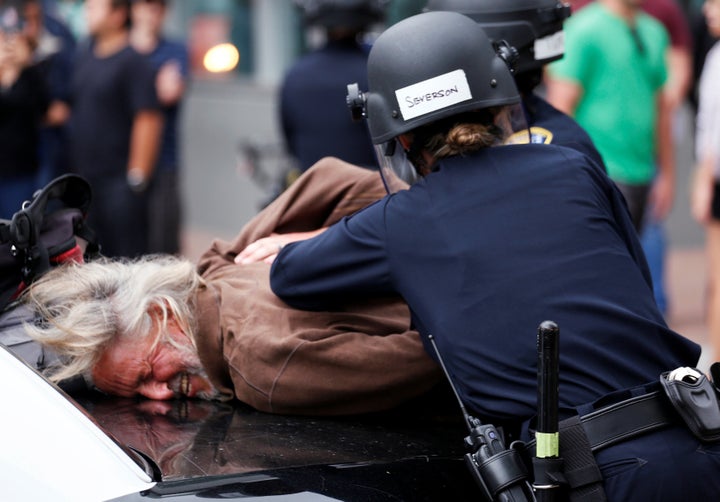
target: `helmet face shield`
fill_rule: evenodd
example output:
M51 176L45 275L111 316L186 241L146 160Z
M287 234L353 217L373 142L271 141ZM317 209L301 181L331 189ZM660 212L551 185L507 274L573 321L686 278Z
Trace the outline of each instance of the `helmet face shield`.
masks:
M420 178L416 170L408 158L405 151L395 138L385 143L374 145L375 151L380 168L380 173L387 192L390 194L406 189Z
M506 107L503 113L499 114L496 120L496 124L502 128L506 135L503 145L516 144L527 144L531 142L531 135L526 116L522 106L520 103Z

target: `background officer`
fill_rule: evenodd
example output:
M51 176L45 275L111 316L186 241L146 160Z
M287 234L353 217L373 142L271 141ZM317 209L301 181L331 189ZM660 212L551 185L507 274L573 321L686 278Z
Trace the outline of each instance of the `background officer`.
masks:
M297 0L297 4L303 9L305 23L309 27L322 27L326 41L320 48L301 57L289 70L285 76L280 92L280 109L282 130L288 152L297 159L300 170L304 171L324 156L333 156L358 166L375 168L377 164L365 123L350 120L345 100L347 82L367 83L367 46L361 38L369 27L382 21L384 17L384 0Z
M536 92L543 79L543 69L545 65L564 56L563 21L572 14L569 4L554 0L429 0L425 11L455 11L470 17L478 23L494 43L504 41L517 51L514 74L516 84L522 96L523 105L531 132L531 142L536 143L551 143L574 148L586 154L600 165L604 166L603 160L589 136L571 117L553 107Z

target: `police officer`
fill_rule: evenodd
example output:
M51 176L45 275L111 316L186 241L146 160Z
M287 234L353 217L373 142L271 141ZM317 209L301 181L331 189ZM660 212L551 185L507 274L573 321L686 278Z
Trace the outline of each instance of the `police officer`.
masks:
M559 411L561 418L597 418L599 426L587 432L589 457L609 500L705 500L720 497L720 444L700 442L681 422L634 411L638 398L663 410L657 389L662 372L697 365L701 347L668 328L653 299L648 270L622 196L600 167L576 150L551 144L507 144L515 105L521 100L508 67L477 23L456 12L428 12L405 19L386 30L375 42L368 61L369 89L351 100L366 116L373 142L393 165L408 159L423 178L409 188L388 196L336 224L315 238L286 245L278 254L271 271L272 290L291 306L313 310L342 309L345 300L400 293L411 309L413 325L426 337L432 334L463 402L481 421L520 431L519 438L530 440L536 408L536 334L539 323L549 318L560 325ZM597 432L612 432L613 442Z
M368 27L384 20L383 0L296 0L303 10L305 22L310 27L323 27L327 41L323 46L299 59L287 72L282 85L280 97L280 109L282 130L288 152L297 159L300 168L303 172L324 156L334 156L359 166L376 168L377 164L365 123L349 121L345 99L346 83L351 82L367 82L367 49L360 38Z
M574 148L586 154L600 165L604 166L602 158L586 131L571 117L553 107L535 91L543 80L543 66L560 58L564 55L563 21L572 14L570 5L557 0L429 0L425 11L456 11L477 21L492 41L499 44L503 41L517 51L517 60L514 64L514 78L521 95L531 134L531 141L535 143L551 143Z

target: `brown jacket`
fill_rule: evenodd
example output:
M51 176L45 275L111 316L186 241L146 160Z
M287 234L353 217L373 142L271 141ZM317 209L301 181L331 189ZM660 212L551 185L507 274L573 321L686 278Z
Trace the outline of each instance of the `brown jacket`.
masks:
M210 377L228 399L233 396L262 411L301 414L344 414L370 412L389 408L429 390L442 377L439 368L425 353L418 333L410 329L410 316L406 305L399 298L382 298L348 306L341 312L308 312L290 308L273 294L269 285L269 264L236 265L232 259L247 245L270 234L312 230L330 225L383 196L385 192L379 173L358 168L334 158L327 158L320 161L247 225L232 243L216 240L199 261L198 268L206 283L198 298L199 313L198 350Z

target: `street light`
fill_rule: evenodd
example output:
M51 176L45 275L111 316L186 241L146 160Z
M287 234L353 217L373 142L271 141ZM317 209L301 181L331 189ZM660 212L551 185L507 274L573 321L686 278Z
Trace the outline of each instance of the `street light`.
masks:
M235 69L239 63L240 57L238 49L232 43L221 43L210 48L205 54L203 61L203 65L206 70L211 73L224 73L229 72Z

